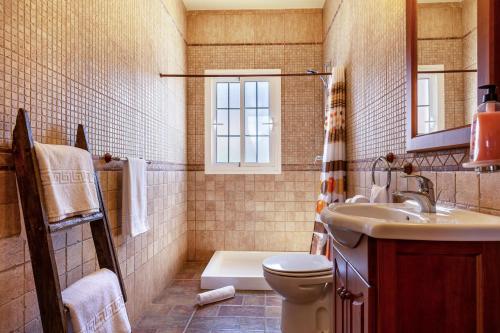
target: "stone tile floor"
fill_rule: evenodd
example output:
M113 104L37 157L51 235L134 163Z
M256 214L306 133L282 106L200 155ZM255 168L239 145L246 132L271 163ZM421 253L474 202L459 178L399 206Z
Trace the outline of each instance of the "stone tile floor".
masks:
M210 305L198 307L195 300L197 294L204 291L200 289L200 276L206 264L195 262L188 262L178 274L171 285L162 292L145 311L143 315L134 328L133 333L280 333L281 297L271 291L238 291L235 298Z

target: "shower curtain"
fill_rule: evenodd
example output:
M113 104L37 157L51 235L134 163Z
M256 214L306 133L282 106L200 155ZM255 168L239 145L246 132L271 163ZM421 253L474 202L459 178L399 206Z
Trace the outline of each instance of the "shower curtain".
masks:
M320 194L317 200L314 231L311 246L311 253L316 254L324 254L329 256L329 247L327 243L328 238L324 227L320 220L320 214L323 208L327 207L331 203L344 202L346 198L346 164L345 129L346 95L345 70L342 66L333 68L327 92L325 111L325 136L323 152L322 169L320 178L321 184Z

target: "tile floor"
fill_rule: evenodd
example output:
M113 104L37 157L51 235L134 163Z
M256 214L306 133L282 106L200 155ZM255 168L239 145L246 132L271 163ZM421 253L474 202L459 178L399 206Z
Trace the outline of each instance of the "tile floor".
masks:
M162 292L146 310L134 329L133 333L280 333L281 297L271 291L238 291L236 297L232 299L203 307L197 307L195 300L196 294L202 291L200 287L200 276L206 264L195 262L188 262L179 273L171 285Z

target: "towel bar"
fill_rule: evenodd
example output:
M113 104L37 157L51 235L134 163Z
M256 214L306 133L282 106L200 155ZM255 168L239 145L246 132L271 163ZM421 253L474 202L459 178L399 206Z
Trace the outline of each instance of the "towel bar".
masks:
M128 159L124 157L114 157L109 153L105 153L105 156L104 154L103 158L107 164L108 163L112 161L112 160L117 161L125 161ZM151 164L153 162L148 160L146 162L147 164ZM142 157L141 158L142 160Z

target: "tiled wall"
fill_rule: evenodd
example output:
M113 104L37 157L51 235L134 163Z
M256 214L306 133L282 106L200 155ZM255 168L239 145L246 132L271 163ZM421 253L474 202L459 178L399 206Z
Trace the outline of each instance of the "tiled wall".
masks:
M8 152L17 109L21 107L29 110L35 139L47 143L70 144L74 142L77 123L83 123L88 130L93 155L99 156L108 151L116 156L144 157L155 161L148 172L148 216L152 230L133 239L121 233L121 176L120 165L115 163L118 170L99 171L129 300L126 307L133 322L148 302L165 287L187 255L187 173L176 165L186 163L186 84L184 79L159 79L159 72L186 72L185 48L185 10L181 0L73 1L50 0L46 1L0 1L0 148L6 153L0 154L0 296L0 332L41 332L28 248L23 238L19 235L20 223L12 161ZM61 285L65 287L97 267L88 227L81 226L53 236ZM95 162L99 170L104 170L103 162Z
M445 70L469 69L477 69L477 10L476 1L468 0L461 3L418 4L418 63L424 65L443 64ZM455 73L453 74L444 74L445 96L445 117L444 128L448 129L470 124L472 117L477 105L477 73Z
M203 176L204 150L204 79L188 79L188 162L192 171L189 176L189 219L189 240L190 258L207 259L214 250L241 249L308 250L314 217L313 195L317 189L308 170L318 169L312 164L315 156L322 154L323 132L323 87L318 77L282 78L282 161L284 170L295 170L276 177L246 176ZM277 10L272 11L200 11L188 12L188 73L201 74L207 69L281 69L283 73L305 72L309 68L323 69L321 36L322 10ZM284 195L284 180L294 183L296 178L300 184L296 191L307 193L307 197L274 198L274 194ZM264 189L264 177L270 184ZM309 178L302 187L304 176ZM292 220L287 219L290 215L294 215Z
M384 155L388 152L401 153L405 151L405 69L405 0L373 0L355 1L327 0L325 4L324 17L324 61L332 61L334 66L346 66L347 95L346 134L348 160L356 160Z
M188 181L189 196L188 201L189 256L198 260L208 260L215 250L247 250L270 251L308 251L312 235L317 187L319 171L285 171L279 175L205 175L203 171L189 172Z
M415 168L415 173L427 176L435 182L437 190L443 190L439 200L443 203L499 215L500 211L500 201L496 192L500 183L500 174L483 174L479 176L462 168L462 163L468 161L468 150L464 149L416 154L405 154L405 125L406 121L405 96L405 0L377 0L355 1L327 0L324 9L324 53L325 61L333 60L334 65L343 65L347 67L348 102L347 115L347 149L349 164L348 185L349 195L360 194L367 194L371 185L371 175L369 169L374 158L392 152L398 155L395 165L400 167L404 161L411 162ZM415 183L399 179L400 174L396 173L393 178L392 190L415 189ZM386 183L385 173L377 173L377 182Z

